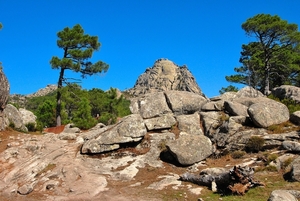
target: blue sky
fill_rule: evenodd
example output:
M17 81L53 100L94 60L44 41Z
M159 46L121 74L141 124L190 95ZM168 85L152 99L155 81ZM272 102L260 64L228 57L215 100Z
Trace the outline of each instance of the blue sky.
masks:
M137 79L147 68L152 67L155 61L160 58L166 58L181 66L185 64L195 77L198 84L206 96L211 97L218 95L220 89L230 84L225 80L225 76L234 74L234 67L240 66L239 59L242 44L248 43L254 39L247 37L241 28L241 24L249 18L261 13L277 15L291 23L300 24L300 17L299 13L300 1L296 0L205 0L75 0L0 0L0 21L4 25L0 33L0 60L11 87L10 93L27 94L33 93L49 84L57 84L59 71L51 69L49 62L52 56L62 57L63 51L56 46L57 32L66 27L72 27L79 22L87 34L98 36L101 44L100 50L94 53L92 61L102 60L110 65L108 72L100 76L93 76L83 80L81 84L84 89L98 88L106 90L112 87L125 90L133 87ZM80 77L68 71L66 77Z

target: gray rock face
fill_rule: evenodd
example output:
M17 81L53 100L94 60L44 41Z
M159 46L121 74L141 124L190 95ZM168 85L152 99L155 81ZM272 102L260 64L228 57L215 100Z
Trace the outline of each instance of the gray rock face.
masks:
M262 103L258 103L251 105L248 109L249 116L250 116L256 126L264 128L275 124L279 124L289 120L289 113L288 109L284 104L274 101L268 101L270 102Z
M49 84L51 85L48 85L44 88L39 89L38 91L32 94L27 95L15 94L9 95L11 103L19 105L21 107L25 107L25 103L28 98L38 97L40 96L44 96L55 91L57 89L57 85Z
M142 118L147 119L160 116L166 114L172 114L176 115L187 114L193 114L201 110L202 105L204 105L208 100L204 97L200 95L191 92L181 91L167 91L165 92L149 93L141 97L132 99L130 107L131 112L135 114L141 114Z
M133 114L123 118L121 121L109 130L107 130L100 134L97 138L89 140L84 143L82 147L82 153L100 153L117 149L119 148L121 143L136 142L141 140L142 138L147 132L145 125L143 121L143 120L139 114Z
M212 112L200 112L201 119L203 123L204 131L207 136L212 136L220 126L222 124L221 119L222 115L218 112L210 111Z
M149 119L145 119L144 122L146 126L148 131L159 129L163 129L170 128L177 123L176 122L176 121L172 114L167 114L159 117Z
M186 166L191 165L204 159L211 155L213 152L213 148L210 139L203 135L193 135L185 133L181 133L178 139L177 139L173 141L169 141L167 144L168 151L175 157L180 164Z
M155 92L167 91L168 90L187 91L195 93L202 95L202 92L197 83L195 79L186 66L181 67L177 65L173 62L169 60L165 59L160 59L155 62L153 67L146 70L138 79L132 89L127 91L134 96L139 96L143 94Z
M185 114L192 114L201 110L202 106L208 101L204 96L197 94L189 92L181 91L169 91L165 92L168 104L170 105L170 107L174 114L178 115Z
M6 126L3 111L6 106L9 96L10 86L8 81L2 69L0 69L0 131L4 130Z
M292 166L291 174L292 180L299 182L300 182L300 156L299 156L293 161Z
M32 98L30 97L35 97L44 96L55 91L57 89L57 85L51 84L48 85L44 88L40 89L36 92L32 94L27 95L27 97Z
M5 107L7 103L9 96L10 86L6 77L3 71L2 70L1 68L0 71L0 110L2 111Z
M33 123L36 124L36 119L37 117L33 114L34 113L23 108L20 108L19 111L21 115L23 120L23 124L25 125L29 123Z
M146 95L132 101L131 104L130 108L132 113L140 114L142 118L146 119L160 116L160 115L164 114L173 113L172 112L168 106L166 100L165 96L163 92L158 92L156 93L146 94Z
M289 98L297 102L298 103L300 103L300 88L295 86L287 85L282 85L282 86L274 88L272 91L272 94L280 99Z
M225 109L230 115L235 116L248 116L248 115L247 111L248 107L242 104L236 102L226 101L224 103L224 107Z
M224 108L223 109L224 105L224 100L220 100L218 101L214 101L208 102L203 105L201 109L203 111L222 111Z
M65 124L64 131L63 129L62 133L80 133L80 129L78 127L74 127L74 125L72 124L67 124L66 126Z
M235 98L250 98L265 97L265 95L264 95L259 91L249 86L247 86L241 89L235 94Z
M300 152L300 143L295 141L283 141L282 143L282 147L286 150L293 152Z
M273 190L268 200L269 201L297 201L298 199L286 190Z
M297 111L293 113L290 115L290 121L297 125L300 125L300 111Z
M180 115L176 117L176 119L178 122L178 127L180 131L192 134L201 135L203 135L203 132L200 126L200 118L199 113L195 113L191 115Z
M15 129L24 130L22 131L27 131L27 129L24 125L22 116L18 109L13 106L14 105L8 104L4 110L4 113L7 120L6 121L6 126L7 126L11 123L13 124Z

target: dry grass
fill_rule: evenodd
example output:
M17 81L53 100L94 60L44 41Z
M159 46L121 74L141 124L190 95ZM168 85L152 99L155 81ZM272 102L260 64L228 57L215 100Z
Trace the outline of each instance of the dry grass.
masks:
M289 132L296 131L300 131L300 127L293 124L289 121L285 122L282 122L284 123L272 125L267 128L267 133L270 134L277 134Z

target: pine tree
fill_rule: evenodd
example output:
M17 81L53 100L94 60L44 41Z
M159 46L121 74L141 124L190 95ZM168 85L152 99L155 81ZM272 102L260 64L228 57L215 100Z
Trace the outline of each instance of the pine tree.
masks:
M61 125L61 96L62 98L61 89L63 84L66 80L64 74L66 70L70 70L76 72L81 73L82 78L84 78L88 75L100 74L107 71L109 67L105 62L99 61L93 64L89 59L92 57L94 51L98 50L100 48L100 44L97 36L92 36L85 34L81 26L78 24L72 28L66 27L61 31L57 33L58 38L57 43L58 47L63 49L63 56L61 59L56 56L52 57L50 64L53 69L60 69L58 81L57 99L56 114L56 125L59 126Z

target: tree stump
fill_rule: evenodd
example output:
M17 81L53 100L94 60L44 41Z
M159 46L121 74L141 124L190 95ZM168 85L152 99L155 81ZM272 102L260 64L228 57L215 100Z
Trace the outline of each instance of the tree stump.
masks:
M254 169L248 166L242 167L238 166L234 166L232 169L228 170L216 175L201 173L197 175L189 173L185 173L180 176L180 180L185 181L191 182L202 186L206 186L210 188L215 191L215 184L217 192L226 194L228 193L240 195L244 195L249 189L258 186L263 186L265 185L261 182L253 180Z

